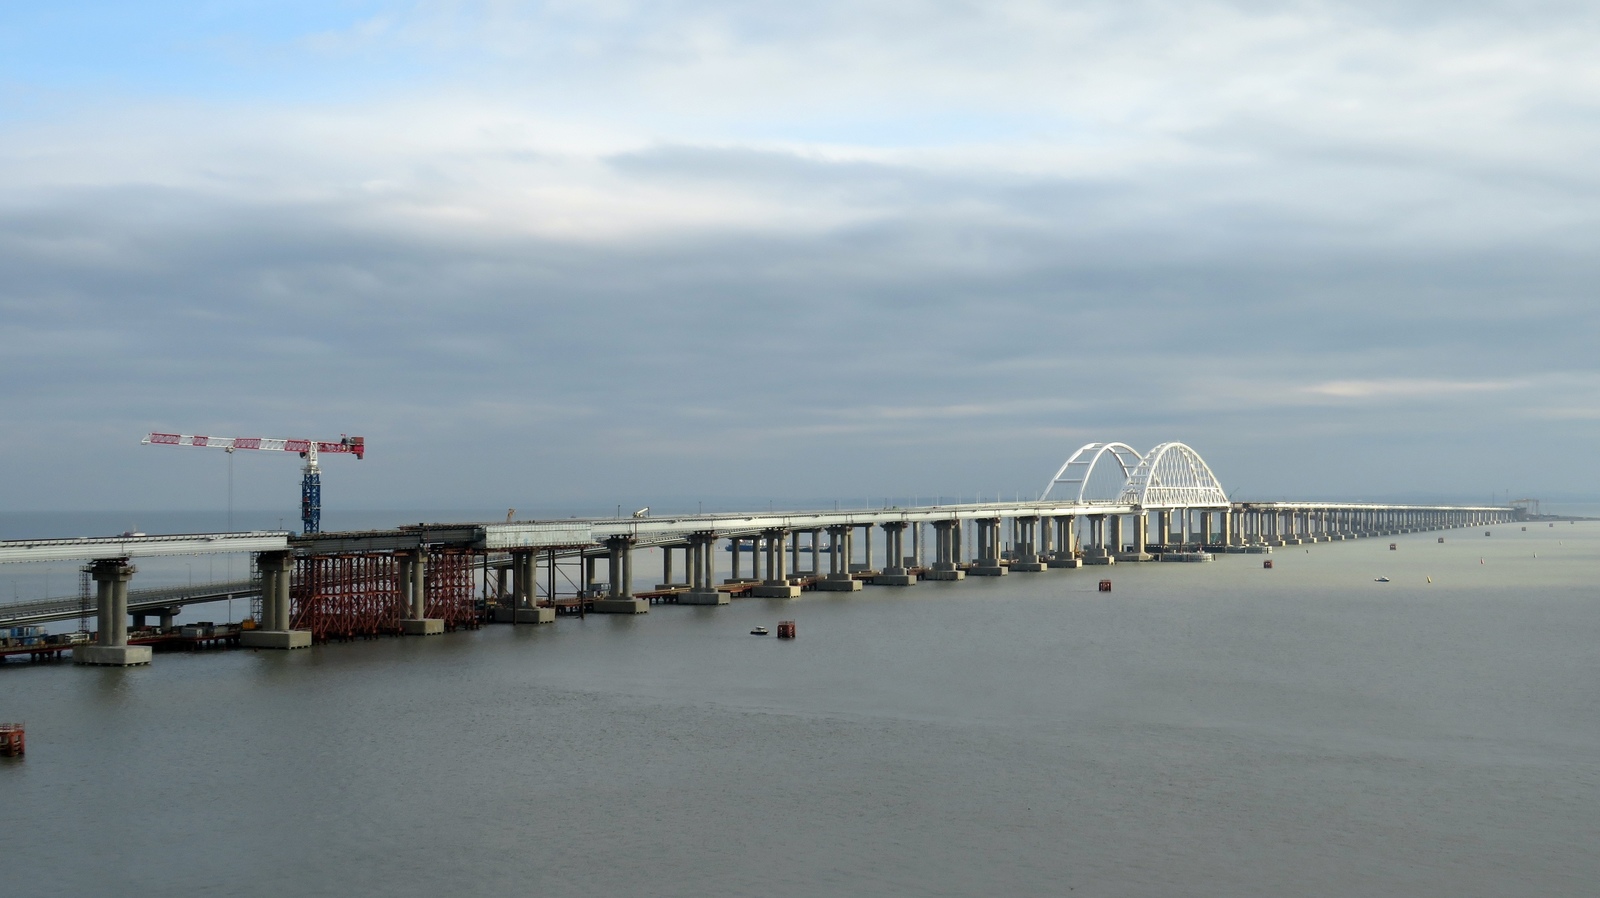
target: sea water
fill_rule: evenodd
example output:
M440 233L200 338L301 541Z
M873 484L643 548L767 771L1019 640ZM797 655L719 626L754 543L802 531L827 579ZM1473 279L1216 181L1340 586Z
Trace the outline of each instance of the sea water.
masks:
M0 719L27 721L29 757L0 764L6 892L21 895L882 895L1419 896L1594 895L1600 882L1600 588L1600 524L1537 524L1390 537L1276 550L1200 564L1134 564L771 600L741 599L721 608L654 606L649 614L328 645L297 652L235 651L157 655L152 666L122 670L10 662L0 666ZM798 621L795 641L748 635L781 619Z

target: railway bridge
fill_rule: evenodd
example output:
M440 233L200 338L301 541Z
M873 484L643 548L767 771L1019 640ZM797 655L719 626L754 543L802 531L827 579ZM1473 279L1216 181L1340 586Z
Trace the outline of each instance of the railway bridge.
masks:
M1501 523L1519 515L1514 507L1305 502L1232 502L1200 454L1182 443L1168 441L1142 454L1124 443L1089 443L1068 457L1035 500L841 510L767 512L411 525L390 530L299 535L281 531L0 542L0 563L85 560L98 587L94 604L99 624L95 644L73 650L77 663L115 665L149 663L149 647L128 645L129 583L138 556L251 552L257 561L255 628L242 634L242 644L260 648L301 648L322 641L386 634L431 635L489 620L511 623L549 624L559 612L633 614L648 612L653 601L703 605L726 605L732 595L796 599L804 588L855 592L867 584L907 588L922 580L948 580L1146 561L1208 561L1217 553L1269 552L1275 546ZM640 548L661 549L662 577L655 589L635 591L634 557ZM62 607L9 610L0 605L0 622L61 619ZM207 599L200 591L161 597L164 609ZM718 545L731 550L731 575L718 582ZM682 558L681 577L674 577L674 558Z

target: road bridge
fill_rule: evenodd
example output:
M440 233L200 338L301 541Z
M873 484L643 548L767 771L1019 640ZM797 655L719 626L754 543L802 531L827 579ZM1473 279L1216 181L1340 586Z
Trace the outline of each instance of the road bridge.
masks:
M1518 514L1514 507L1312 502L1231 502L1209 467L1193 448L1171 441L1142 454L1124 443L1089 443L1070 455L1035 500L816 511L723 512L673 516L421 524L388 530L300 535L266 532L0 542L0 563L77 559L89 561L96 584L97 643L74 656L82 664L146 663L149 655L125 644L128 613L231 595L260 596L259 627L243 635L243 644L266 648L298 648L318 641L388 633L427 635L479 624L486 604L495 620L548 624L563 600L597 613L645 614L650 601L634 592L634 553L643 548L662 549L662 589L680 604L726 605L731 585L758 597L796 598L804 588L854 592L865 584L905 587L924 579L947 580L1145 561L1203 561L1220 552L1265 552L1276 546L1504 522ZM135 556L249 551L260 575L247 592L225 589L130 600L127 585ZM84 613L82 601L71 606L4 609L13 621L61 620ZM731 577L717 583L717 546L732 548ZM672 561L681 554L683 578L675 580ZM801 570L802 549L810 558L810 570ZM751 562L748 575L742 569L747 545Z

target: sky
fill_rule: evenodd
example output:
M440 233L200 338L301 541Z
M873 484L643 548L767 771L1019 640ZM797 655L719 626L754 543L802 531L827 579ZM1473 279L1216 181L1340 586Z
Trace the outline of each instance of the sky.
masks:
M1600 53L1600 8L1589 2L840 2L740 4L704 0L553 2L0 2L0 509L217 509L225 500L229 461L222 452L139 445L146 432L368 440L368 458L324 460L324 507L586 509L1036 495L1076 447L1094 441L1194 446L1235 499L1591 498L1600 415ZM296 460L239 455L233 478L239 507L296 509Z

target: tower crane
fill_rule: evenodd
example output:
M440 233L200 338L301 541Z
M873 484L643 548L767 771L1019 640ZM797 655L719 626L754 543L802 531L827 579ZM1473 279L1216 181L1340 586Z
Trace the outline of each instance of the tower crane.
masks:
M236 450L257 450L295 452L306 461L303 471L301 490L301 509L303 533L312 534L320 531L320 513L321 487L318 453L353 454L358 460L364 458L365 446L363 437L342 436L338 442L304 439L240 438L160 433L152 433L141 440L141 444L185 446L222 449L230 453Z

